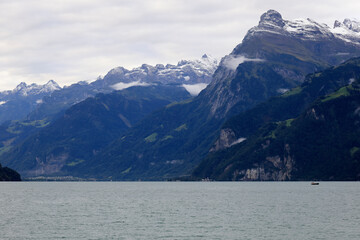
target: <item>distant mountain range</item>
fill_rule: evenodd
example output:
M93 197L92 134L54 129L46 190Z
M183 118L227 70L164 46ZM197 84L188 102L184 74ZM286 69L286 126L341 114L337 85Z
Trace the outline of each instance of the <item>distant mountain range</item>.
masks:
M61 89L59 85L54 81L50 80L49 82L43 85L39 85L35 84L28 85L23 82L18 85L14 90L10 91L6 91L0 92L0 123L10 120L23 119L31 110L36 108L36 106L42 103L42 98L49 95L53 92Z
M129 70L122 67L118 67L111 70L103 77L91 83L82 81L66 87L62 88L53 80L43 85L20 83L13 91L8 91L0 92L0 124L9 120L38 120L52 117L76 103L80 102L89 97L92 97L99 93L109 93L115 90L120 90L132 86L142 86L158 84L163 85L178 85L183 87L193 95L197 95L211 80L212 75L217 67L217 60L205 54L198 60L182 60L176 65L167 64L166 66L159 64L154 67L149 65L144 64L140 67Z
M353 137L343 137L344 142L353 141L349 150L354 158L347 158L346 169L355 168L353 173L336 175L329 171L320 171L325 155L317 154L317 170L310 174L300 157L293 158L292 150L307 152L296 145L297 134L304 130L313 108L318 110L332 122L325 128L337 127L347 133L347 129L339 127L334 121L350 121L351 113L346 113L344 118L338 118L339 104L344 104L344 109L350 109L357 101L358 59L343 63L348 59L360 56L359 22L346 19L342 24L337 20L332 28L309 19L285 21L277 11L269 10L261 16L259 24L249 30L242 42L230 54L223 57L219 64L204 55L201 60L193 62L182 61L176 66L168 65L142 66L131 71L121 68L112 69L105 77L91 83L79 83L54 92L49 96L43 98L42 103L27 117L31 124L41 127L35 132L28 132L26 140L17 142L8 137L4 140L0 162L17 170L26 177L49 176L68 176L109 180L161 180L174 178L195 179L206 177L222 180L285 180L317 178L322 179L355 179L357 172L357 144ZM165 99L162 108L155 111L155 107L144 113L141 109L148 103L153 106L160 106L152 103ZM2 129L4 134L15 133L17 128L8 125ZM111 91L137 85L138 87L108 95ZM320 97L332 93L329 101L322 102ZM331 158L332 166L340 167L338 159ZM183 94L185 88L196 97L191 98ZM95 96L98 92L107 93L82 101L87 97ZM136 117L131 119L132 109L136 109ZM265 144L264 151L258 151L260 144ZM198 96L198 91L210 83ZM156 87L168 87L167 92ZM289 169L287 163L298 167ZM345 90L335 91L349 84ZM343 94L350 99L342 101ZM333 152L339 157L343 152ZM170 93L176 88L177 94ZM184 101L168 103L188 98ZM170 96L179 96L176 100ZM309 150L307 157L312 156ZM331 136L323 134L327 139ZM302 146L310 147L301 142ZM132 103L131 108L125 108ZM332 115L326 110L333 111ZM292 137L287 143L288 136Z

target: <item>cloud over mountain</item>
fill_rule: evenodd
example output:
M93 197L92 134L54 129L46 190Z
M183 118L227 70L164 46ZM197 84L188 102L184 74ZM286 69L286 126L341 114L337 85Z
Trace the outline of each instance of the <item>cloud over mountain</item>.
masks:
M286 18L292 19L302 16L307 16L332 25L334 19L352 18L357 16L360 3L356 1L341 2L333 0L327 1L321 0L316 2L307 0L289 5L287 1L281 0L268 1L258 0L249 2L232 0L217 1L207 0L192 1L160 0L149 1L135 0L131 1L125 0L120 1L108 0L71 1L55 0L51 1L39 0L0 1L0 13L2 17L0 39L0 90L11 89L21 82L44 84L51 78L61 85L73 83L82 80L94 80L98 75L103 74L115 66L134 67L144 63L152 64L161 63L176 63L178 59L195 58L205 52L209 53L218 58L231 51L232 47L245 35L246 31L258 21L259 14L271 8L287 14Z

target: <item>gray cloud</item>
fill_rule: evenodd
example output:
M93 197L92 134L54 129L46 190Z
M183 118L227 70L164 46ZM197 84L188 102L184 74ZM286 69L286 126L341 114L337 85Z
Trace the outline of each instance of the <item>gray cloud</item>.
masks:
M285 19L304 18L308 17L331 25L335 19L357 16L360 5L357 1L340 1L327 0L311 1L307 0L289 3L283 0L257 0L253 1L233 0L199 0L195 1L185 0L75 0L13 0L0 2L0 89L11 89L21 81L43 83L53 79L62 85L84 80L92 80L116 66L131 68L146 63L153 65L157 63L175 63L179 60L198 58L204 53L208 53L218 58L230 53L235 46L240 43L247 30L258 23L261 14L271 8L280 11Z

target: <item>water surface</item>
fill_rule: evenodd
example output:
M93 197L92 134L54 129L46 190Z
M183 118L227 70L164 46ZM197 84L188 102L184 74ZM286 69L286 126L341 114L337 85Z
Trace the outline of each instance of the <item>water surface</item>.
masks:
M309 182L25 182L15 183L0 183L0 239L303 239L360 239L360 182L321 182L319 186L311 186Z

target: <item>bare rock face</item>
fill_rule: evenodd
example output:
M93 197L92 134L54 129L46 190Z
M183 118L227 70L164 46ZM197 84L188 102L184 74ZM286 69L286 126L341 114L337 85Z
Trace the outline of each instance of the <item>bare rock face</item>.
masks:
M229 147L236 141L236 137L234 131L228 128L226 129L221 129L219 139L215 142L214 146L210 149L210 152L213 152L221 150Z
M207 95L205 102L211 106L211 115L220 119L227 115L232 115L233 107L238 111L243 111L256 104L265 100L269 97L277 95L300 84L304 80L306 75L340 63L352 57L358 56L360 51L360 23L347 19L342 23L337 21L333 28L308 18L291 20L283 19L280 13L274 10L269 10L262 15L258 25L249 30L241 43L228 55L221 60L212 81L203 95Z
M307 118L308 117L315 120L323 120L325 119L324 115L320 114L320 115L318 114L315 108L311 108L306 114L307 114Z
M254 168L245 169L234 173L234 178L236 179L248 181L282 181L291 180L292 172L294 169L295 162L293 158L290 154L290 146L287 144L285 144L284 149L284 155L280 157L279 155L266 157L265 161L259 164L254 164Z
M69 156L66 152L56 156L52 154L46 157L45 161L41 160L41 158L37 157L36 158L36 167L32 170L25 172L25 175L37 176L42 175L48 175L60 172L62 168L66 163L67 160Z
M275 26L282 27L285 25L284 21L280 13L274 10L269 10L261 16L259 24L260 26L265 25L271 25Z

